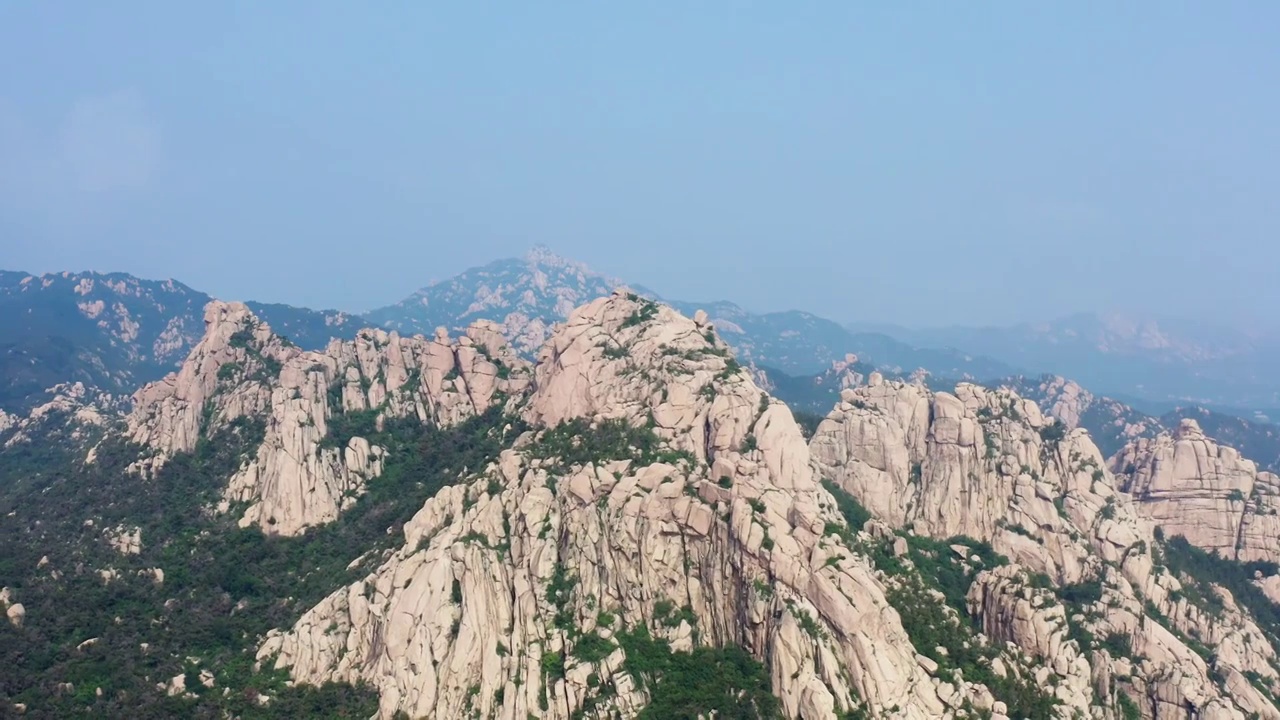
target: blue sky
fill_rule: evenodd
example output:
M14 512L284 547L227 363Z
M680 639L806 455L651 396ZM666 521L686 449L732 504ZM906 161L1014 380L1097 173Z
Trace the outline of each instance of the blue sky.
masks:
M541 244L671 297L734 300L755 310L802 308L838 319L915 325L1005 323L1097 309L1220 320L1239 325L1276 322L1280 169L1280 54L1274 49L1280 6L1269 3L835 3L642 3L28 2L0 6L0 268L31 270L99 269L178 279L217 295L359 310L396 301L427 281Z

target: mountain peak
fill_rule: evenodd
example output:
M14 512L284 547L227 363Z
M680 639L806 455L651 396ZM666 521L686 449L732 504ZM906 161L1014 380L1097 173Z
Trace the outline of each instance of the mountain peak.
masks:
M584 270L589 270L584 263L572 260L556 253L547 245L539 243L532 246L524 255L524 260L531 265L544 265L556 267L573 267Z

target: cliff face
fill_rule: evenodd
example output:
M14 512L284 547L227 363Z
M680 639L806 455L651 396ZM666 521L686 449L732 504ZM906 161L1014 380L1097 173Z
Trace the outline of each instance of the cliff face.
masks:
M477 323L456 341L441 333L429 340L420 336L407 338L377 330L362 330L353 341L334 341L322 352L304 352L276 335L242 304L213 302L205 310L206 333L178 372L135 393L133 411L128 418L128 438L152 450L135 468L144 474L154 471L175 453L192 451L198 443L239 422L263 423L263 438L228 484L222 509L243 511L242 524L257 524L270 532L289 535L333 519L361 493L365 482L381 473L383 451L358 434L360 419L379 425L395 418L449 425L479 412L528 386L528 366L513 355L490 323Z
M1043 662L1036 680L1051 680L1062 709L1074 708L1093 716L1109 716L1129 702L1145 717L1280 717L1268 698L1246 680L1246 674L1275 687L1275 653L1266 636L1222 587L1206 590L1223 600L1212 612L1190 598L1195 580L1176 577L1162 566L1163 549L1141 507L1122 493L1087 435L1044 418L1035 404L1006 390L992 391L963 383L952 393L933 393L917 385L887 382L873 374L869 386L847 391L810 442L815 468L891 525L934 538L964 536L989 543L1013 562L1008 566L980 573L968 591L968 609L989 639L1014 643ZM1206 647L1206 658L1191 649Z
M1109 468L1087 433L1045 416L1035 403L1012 392L962 384L948 393L872 375L848 384L807 445L788 408L760 389L699 312L694 318L620 291L576 309L550 336L533 365L517 358L494 324L476 322L460 337L410 337L370 329L313 353L291 346L240 304L210 303L205 334L179 372L136 393L128 437L149 449L133 467L143 481L176 454L232 436L254 440L228 479L219 509L273 534L295 535L339 517L382 472L391 451L369 440L420 424L452 425L498 406L515 441L489 467L470 467L404 523L400 547L352 564L373 570L262 639L257 656L306 684L365 681L379 691L379 716L545 718L636 716L662 695L654 657L734 646L759 665L784 717L983 717L1280 719L1271 699L1280 689L1275 622L1260 621L1254 601L1193 573L1166 535L1245 560L1273 558L1270 500L1277 482L1186 424L1177 435L1134 442ZM111 541L123 553L146 547L121 525ZM1280 597L1275 576L1246 588Z
M1195 419L1184 419L1176 430L1132 442L1112 459L1112 468L1117 474L1121 489L1132 495L1140 513L1158 523L1167 535L1181 535L1194 545L1225 557L1245 561L1260 560L1280 562L1280 478L1270 472L1260 472L1252 461L1245 459L1234 449L1220 445L1204 435Z
M627 668L641 634L665 640L676 651L699 645L738 645L763 662L786 717L828 718L859 705L882 717L943 717L983 694L969 684L952 690L944 701L912 646L872 569L833 528L844 527L833 499L815 480L803 438L786 407L769 399L734 362L701 317L690 320L635 296L615 295L578 309L540 352L531 395L520 411L534 429L492 467L432 498L404 529L405 545L365 579L333 594L287 631L271 636L260 652L303 682L364 679L380 689L384 718L398 711L429 717L569 718L578 713L634 715L647 701L647 690Z

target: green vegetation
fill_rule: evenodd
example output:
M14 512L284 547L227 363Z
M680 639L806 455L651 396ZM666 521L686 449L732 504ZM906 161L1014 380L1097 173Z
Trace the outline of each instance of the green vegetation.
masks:
M355 411L333 415L327 422L327 433L320 441L320 447L327 447L346 448L353 437L373 438L378 435L377 426L377 419L381 411L376 409L361 411Z
M991 669L991 661L1001 654L996 648L978 643L978 629L967 615L966 595L975 575L982 570L1007 564L1008 560L994 551L988 544L964 537L955 537L942 541L912 535L907 537L908 555L914 570L887 551L884 543L874 542L868 547L870 558L877 568L895 577L886 596L900 616L903 626L916 650L938 663L941 676L946 676L950 670L960 670L967 681L985 683L994 696L1008 705L1010 717L1038 719L1051 717L1057 699L1037 686L1032 679L996 675ZM854 528L860 528L871 515L856 499L829 480L823 480L824 487L836 498L837 506L849 528L827 527L841 534L852 548L858 545ZM952 544L966 549L962 559L951 549ZM946 602L940 604L933 592L941 593Z
M233 333L229 339L229 343L230 347L243 349L249 347L254 339L254 329L250 327L246 327L240 329Z
M613 641L602 638L595 630L578 638L572 650L573 657L582 662L589 663L597 662L608 656L616 647Z
M861 529L872 516L856 499L833 481L824 478L821 482L824 488L835 498L838 510L846 520L850 529L855 532Z
M1039 434L1043 442L1055 446L1066 437L1066 426L1059 421L1055 421L1042 426L1039 430Z
M290 626L304 612L332 591L363 576L369 566L348 567L359 555L401 542L401 527L435 492L484 467L522 429L518 423L505 436L499 428L509 422L494 411L447 429L424 428L411 422L391 422L370 440L389 448L383 476L369 482L366 493L339 520L296 537L271 537L254 528L237 528L237 513L211 517L206 509L219 498L227 479L262 439L263 425L241 419L199 442L194 452L175 456L152 480L124 472L139 455L139 448L114 441L101 445L94 465L83 465L49 453L4 453L0 473L0 585L11 587L27 609L27 621L21 630L0 622L0 695L53 717L217 718L368 717L376 713L376 695L370 688L345 685L286 688L284 673L252 670L256 646L269 628ZM203 668L215 674L215 690L200 690L195 700L167 696L155 684ZM100 540L101 529L118 525L141 527L144 546L140 555L121 557ZM141 571L156 566L165 570L163 585ZM44 554L59 576L34 570ZM120 576L105 584L96 570L112 567ZM258 691L274 697L266 707L256 705ZM58 692L61 682L73 682L75 692ZM77 646L91 637L98 641L80 650Z
M803 436L807 440L811 439L825 417L816 413L801 411L794 411L793 416L799 427Z
M1183 579L1183 596L1212 615L1220 615L1224 608L1221 598L1210 588L1210 584L1217 584L1228 590L1239 604L1249 612L1272 643L1280 643L1280 607L1270 601L1252 581L1256 572L1271 576L1280 570L1275 562L1241 562L1229 560L1191 545L1180 535L1168 539L1164 546L1163 560L1170 572Z
M529 451L532 458L557 461L548 472L564 474L577 465L598 464L616 460L632 460L641 466L662 462L675 464L683 461L693 464L694 458L689 452L673 450L649 427L635 427L623 419L604 420L594 425L582 418L574 418L544 432L532 446Z
M1142 716L1141 710L1133 699L1120 691L1117 698L1118 709L1120 710L1122 720L1141 720Z
M699 647L690 652L672 652L668 641L653 638L645 626L618 635L619 643L626 653L624 668L650 693L651 702L637 717L646 720L688 719L711 716L723 718L761 719L781 717L778 701L771 693L768 674L762 665L738 647Z
M641 306L634 311L625 319L621 326L623 328L633 327L649 321L655 318L658 312L658 304L648 299L633 295L629 298Z
M730 379L738 374L743 369L740 364L734 357L727 357L725 363L725 367L714 377L718 380L722 381Z

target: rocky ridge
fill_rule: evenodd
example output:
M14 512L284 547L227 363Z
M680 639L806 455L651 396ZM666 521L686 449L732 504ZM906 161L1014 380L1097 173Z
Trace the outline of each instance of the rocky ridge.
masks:
M873 374L867 387L844 391L841 404L827 416L810 443L816 468L890 525L911 534L937 538L962 536L985 542L1010 559L1010 566L980 572L968 592L968 609L990 639L1011 642L1044 662L1036 680L1050 680L1060 704L1059 715L1075 710L1097 717L1117 716L1122 706L1132 705L1140 717L1280 717L1266 693L1277 688L1276 658L1271 640L1220 586L1211 588L1225 608L1211 612L1189 599L1191 579L1176 577L1161 565L1163 548L1140 506L1120 491L1088 435L1045 418L1036 404L1011 392L960 384L953 393L931 392L919 385L885 381ZM1204 657L1192 647L1206 648Z
M59 384L46 390L42 399L24 414L0 412L0 446L6 449L35 442L45 442L56 436L58 441L76 447L87 446L100 437L122 417L127 406L125 398L101 392L80 382Z
M1156 522L1166 534L1183 536L1194 545L1234 560L1280 562L1280 478L1269 472L1259 471L1255 463L1243 457L1235 449L1221 445L1206 436L1196 420L1183 419L1176 430L1133 442L1112 459L1110 467L1120 481L1120 488L1132 496L1140 513Z
M1000 384L1009 387L1023 397L1035 400L1044 412L1062 422L1068 429L1085 428L1104 455L1110 457L1130 442L1139 438L1155 436L1163 427L1161 421L1114 399L1094 394L1076 382L1059 376L1047 375L1035 378L1019 377L1007 379Z
M295 347L243 304L211 303L205 310L205 334L176 373L139 391L123 432L146 450L131 470L143 489L178 456L216 443L231 449L221 503L192 505L202 518L212 507L266 533L296 536L342 517L337 529L366 509L343 516L426 425L476 427L466 421L491 409L505 439L486 456L497 462L442 464L443 487L406 523L417 499L385 530L372 515L374 536L399 536L398 550L353 543L349 571L319 585L257 649L259 660L302 683L365 682L377 690L382 717L628 717L664 706L663 674L643 669L656 658L728 646L758 664L782 716L793 718L928 717L1277 718L1279 622L1259 611L1256 594L1280 599L1280 575L1264 562L1244 586L1201 574L1187 561L1180 536L1239 561L1268 559L1274 480L1188 423L1173 433L1135 441L1108 466L1086 432L1055 421L1026 396L962 383L945 393L869 372L849 358L826 374L841 398L807 446L788 408L756 385L703 312L690 319L639 296L619 292L575 310L540 349L536 366L521 360L493 322L475 322L456 338L366 330L314 352ZM73 524L124 569L86 570L112 588L143 577L162 602L183 583L150 566L168 540L150 523L145 535L133 516L112 515L111 522ZM118 401L68 385L36 417L0 416L0 440L26 422L26 439L58 417L81 418L81 443L112 429ZM162 681L159 691L194 701L206 674L228 690L239 689L215 666ZM3 593L15 631L46 621L49 597L18 583L32 616ZM1077 399L1052 410L1069 417L1084 396L1061 383L1045 393ZM133 449L114 445L95 466L124 467ZM734 697L765 712L767 698L740 687ZM375 569L293 618L330 588L370 569ZM321 532L272 542L326 541ZM259 610L284 596L257 598Z
M259 654L306 683L364 680L380 689L383 718L400 711L427 717L569 718L577 713L634 715L646 702L645 685L626 668L638 632L685 651L696 645L739 645L764 663L785 717L825 718L860 706L880 717L940 717L984 694L970 686L943 699L909 641L870 566L848 548L833 498L819 485L809 466L808 450L788 409L757 388L700 314L691 320L634 295L616 294L578 309L540 352L532 394L519 411L535 429L483 473L434 497L404 529L404 546L365 579L334 593L285 632L270 637Z
M362 330L353 341L333 340L324 351L304 351L278 336L243 304L214 302L205 309L206 332L177 373L142 388L134 397L135 406L127 421L129 438L152 452L134 467L144 475L154 472L176 453L193 451L199 442L229 431L253 438L251 451L228 484L221 510L242 511L242 524L256 524L273 533L293 535L309 526L330 521L360 495L365 481L380 474L383 448L373 446L358 433L397 419L448 425L475 414L519 391L527 384L527 365L513 354L491 324L480 321L455 340L442 331L433 338L405 337L379 330Z

